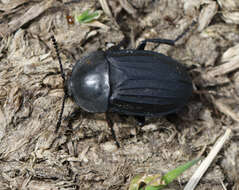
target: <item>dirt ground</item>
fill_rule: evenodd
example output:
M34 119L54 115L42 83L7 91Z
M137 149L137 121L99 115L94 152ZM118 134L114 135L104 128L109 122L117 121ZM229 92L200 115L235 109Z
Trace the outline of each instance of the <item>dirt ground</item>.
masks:
M213 162L197 186L196 190L223 190L223 183L228 190L239 190L239 184L239 100L239 26L239 2L234 0L203 0L199 1L183 0L86 0L64 1L48 0L43 1L31 0L1 0L0 5L0 163L0 189L53 189L89 189L106 190L127 189L130 181L134 175L141 173L164 173L198 156L207 156L218 137L224 134L227 127L232 130L231 136ZM178 122L169 122L165 117L157 118L147 118L147 124L139 131L136 120L132 117L123 117L116 114L112 114L115 123L114 128L121 147L117 149L106 122L104 114L92 114L83 112L71 122L67 117L77 106L71 100L67 99L63 116L63 122L58 133L54 132L61 107L63 94L63 85L55 51L49 36L54 34L58 43L65 73L69 75L73 66L77 60L91 52L100 49L104 50L119 42L125 37L127 41L126 48L134 48L144 38L161 38L174 39L186 29L194 19L198 23L174 46L148 44L146 49L166 54L179 61L187 67L193 80L194 92L189 104L178 114ZM101 16L93 22L82 24L76 23L70 24L66 17L81 13L87 9L103 11ZM197 165L186 172L166 189L183 189L183 188L198 166Z

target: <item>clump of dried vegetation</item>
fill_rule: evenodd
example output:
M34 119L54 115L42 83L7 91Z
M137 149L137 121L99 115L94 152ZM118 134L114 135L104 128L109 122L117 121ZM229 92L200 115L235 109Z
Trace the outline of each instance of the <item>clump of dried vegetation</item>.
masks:
M40 1L20 0L1 0L0 5L0 189L123 189L127 189L132 176L141 173L164 173L197 156L206 156L217 139L229 128L232 132L229 139L214 160L196 188L201 190L212 189L230 189L237 190L239 186L239 123L239 27L239 2L234 0L200 0L196 1L186 0L86 0L82 1L78 0L44 0ZM174 47L163 45L148 44L147 49L164 53L178 60L189 68L194 84L194 94L188 106L179 113L180 122L170 123L164 118L148 118L148 124L142 128L140 133L136 129L136 121L131 117L122 117L116 114L112 114L116 123L114 127L122 148L116 148L103 114L91 114L83 112L74 121L64 120L59 132L54 133L63 94L63 86L54 49L49 37L54 34L59 45L65 71L69 74L76 60L90 52L99 49L105 49L120 42L124 37L128 38L128 48L134 48L142 39L159 37L173 39L192 23L192 20L197 20L197 25ZM69 22L69 17L87 10L102 10L102 15L91 22L82 24ZM167 189L182 189L197 167L193 167L175 182L170 185ZM64 119L71 113L76 106L71 100L67 100L64 115Z

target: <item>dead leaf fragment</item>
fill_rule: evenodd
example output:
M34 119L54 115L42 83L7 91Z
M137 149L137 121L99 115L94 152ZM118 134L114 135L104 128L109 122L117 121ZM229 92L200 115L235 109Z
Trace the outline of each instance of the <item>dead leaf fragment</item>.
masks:
M217 13L218 7L216 2L213 1L211 2L203 8L199 16L198 23L199 23L198 30L199 31L201 31L207 27L216 13Z
M37 4L29 9L26 13L19 17L15 19L13 19L10 23L6 24L1 24L0 27L0 34L1 36L5 36L10 34L18 29L25 24L37 17L45 11L51 7L56 3L55 0L47 0L42 2L38 4Z
M17 112L19 109L21 105L22 99L22 94L19 87L17 86L15 87L13 87L10 92L8 102L9 102L11 106L13 106L15 112Z
M104 13L110 17L112 17L112 14L108 4L107 0L99 0L99 1L104 12Z
M9 11L25 3L29 1L30 0L11 0L9 3L5 4L0 4L0 10L3 11Z
M217 0L222 10L222 19L227 23L239 24L239 1L235 0Z
M214 102L213 100L214 106L215 104L219 111L220 111L226 115L230 117L234 120L238 122L239 122L239 117L238 113L235 113L229 106L224 103L224 100L220 99L218 100L214 100Z
M223 64L222 64L213 68L213 69L207 72L207 76L208 75L212 77L213 77L226 74L235 70L239 68L239 54L238 56L239 49L239 45L237 45L231 48L230 48L223 54L222 59L221 61L225 63Z
M135 17L137 12L135 8L127 1L129 0L121 0L119 1L122 7L130 14Z

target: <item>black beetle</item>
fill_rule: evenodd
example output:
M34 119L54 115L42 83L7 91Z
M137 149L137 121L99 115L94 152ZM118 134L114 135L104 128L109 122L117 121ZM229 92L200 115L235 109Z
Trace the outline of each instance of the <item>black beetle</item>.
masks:
M122 114L136 116L143 126L146 116L158 116L167 115L179 111L188 101L192 93L192 82L186 70L180 63L168 56L151 51L144 50L146 43L149 42L172 45L184 35L189 29L189 28L174 40L162 39L147 39L141 42L139 46L134 50L130 49L122 50L118 48L110 49L106 51L99 51L93 52L87 56L77 61L73 68L72 73L68 81L66 82L55 38L52 35L52 40L55 47L61 70L61 74L64 82L65 88L64 87L65 95L63 101L62 109L58 121L56 131L59 127L61 122L65 99L68 95L74 100L77 105L87 112L98 113L103 113L116 112ZM114 138L116 140L113 129L113 124L107 116L107 120ZM194 22L190 27L196 23ZM118 142L116 141L118 147Z

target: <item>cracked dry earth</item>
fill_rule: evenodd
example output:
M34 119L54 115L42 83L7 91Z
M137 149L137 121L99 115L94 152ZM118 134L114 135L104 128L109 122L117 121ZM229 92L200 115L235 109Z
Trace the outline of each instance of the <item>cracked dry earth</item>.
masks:
M141 173L164 173L198 156L206 156L215 142L229 127L232 131L230 138L226 143L196 187L197 190L223 190L223 183L227 189L239 190L239 155L238 151L239 139L239 116L238 112L239 98L239 32L238 23L239 5L238 1L206 0L197 1L183 0L112 0L104 1L100 0L68 1L45 0L40 1L20 0L1 0L0 5L0 139L0 189L47 189L89 189L106 190L127 189L130 181L134 175ZM174 39L191 24L193 19L198 23L173 47L165 45L148 44L146 49L163 53L179 61L188 68L194 84L194 92L189 104L178 114L179 122L169 122L165 117L155 118L147 118L147 124L139 130L136 121L133 117L123 117L116 114L110 114L115 123L114 128L122 148L117 149L106 122L104 114L92 114L81 111L80 115L70 122L67 116L77 107L70 99L66 101L62 124L59 131L55 133L56 124L61 107L63 92L63 85L55 51L50 39L50 35L54 34L58 43L65 73L69 75L73 66L76 61L90 52L100 49L104 50L121 41L125 36L128 40L126 47L133 48L144 38L161 38ZM72 24L68 23L67 16L81 13L86 9L102 11L101 16L92 22L83 24L76 23ZM198 165L197 164L166 188L169 190L182 189L194 172Z

